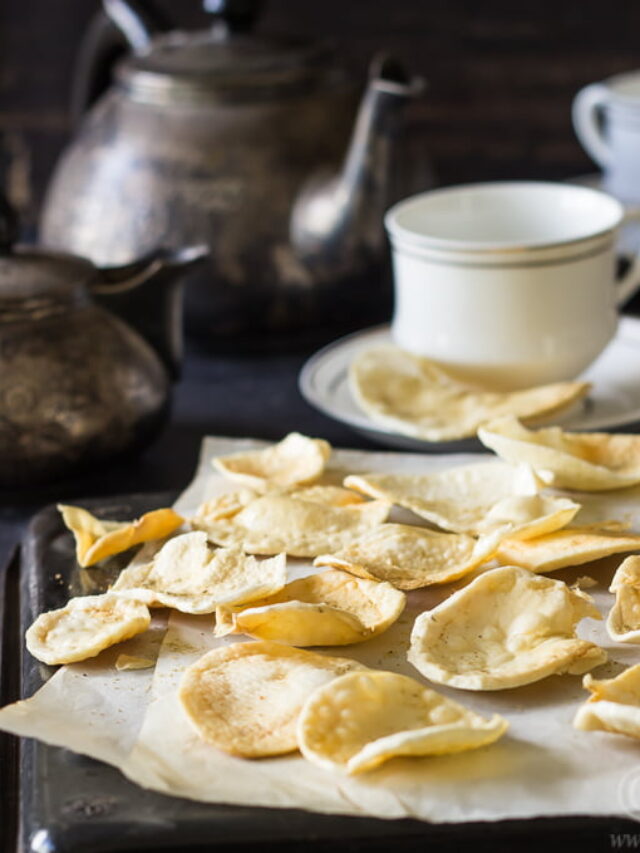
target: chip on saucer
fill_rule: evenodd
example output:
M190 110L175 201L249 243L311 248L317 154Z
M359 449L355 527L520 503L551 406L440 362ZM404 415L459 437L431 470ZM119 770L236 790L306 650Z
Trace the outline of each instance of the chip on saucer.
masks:
M456 379L435 363L392 346L385 346L360 352L352 361L349 372L349 385L356 402L373 421L396 432L432 442L439 442L475 436L480 425L504 415L512 415L527 419L538 419L569 407L586 395L590 387L586 382L563 382L516 391L498 392L474 389Z

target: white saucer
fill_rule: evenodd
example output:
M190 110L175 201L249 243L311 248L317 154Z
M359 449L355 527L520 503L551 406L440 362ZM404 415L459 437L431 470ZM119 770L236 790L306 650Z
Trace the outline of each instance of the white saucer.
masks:
M361 350L390 342L389 326L385 325L363 330L342 338L326 346L314 354L304 365L299 376L299 388L304 398L323 413L345 424L374 441L390 447L427 452L465 452L483 449L476 438L449 442L433 443L403 435L376 424L358 407L351 395L348 384L348 367L355 354ZM625 316L620 322L616 336L601 355L580 378L592 383L593 388L585 404L562 419L562 427L571 430L617 430L640 431L640 319Z

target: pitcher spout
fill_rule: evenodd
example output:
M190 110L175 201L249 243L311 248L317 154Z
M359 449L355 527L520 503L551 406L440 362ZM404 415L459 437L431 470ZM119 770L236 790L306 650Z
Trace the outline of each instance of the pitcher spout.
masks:
M388 193L391 152L399 112L408 99L418 97L425 88L424 79L417 77L409 79L398 62L387 55L379 55L371 64L368 84L361 101L341 172L333 175L316 175L302 190L293 209L291 224L291 240L299 256L308 263L325 261L335 269L348 256L352 265L355 252L379 251L383 237L381 223L384 212L389 202Z
M135 329L152 347L165 365L172 379L179 378L183 347L182 288L186 274L204 262L209 257L209 248L203 244L176 250L158 249L141 259L124 266L97 268L91 291L95 301L114 313Z

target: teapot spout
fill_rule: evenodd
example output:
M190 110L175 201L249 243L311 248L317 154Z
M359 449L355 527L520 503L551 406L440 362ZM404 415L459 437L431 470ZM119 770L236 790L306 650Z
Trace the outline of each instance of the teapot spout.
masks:
M291 240L301 258L308 262L327 262L336 270L349 258L352 266L354 254L372 249L379 251L383 238L381 224L383 215L389 201L388 194L391 149L400 109L408 99L416 97L423 92L425 85L423 78L416 77L409 80L400 65L388 55L378 55L371 63L368 85L363 95L341 171L336 175L317 175L304 187L295 204L291 221Z
M95 278L91 285L91 291L95 301L114 313L135 329L153 348L165 365L171 378L179 379L183 348L182 299L182 287L185 275L208 258L209 250L204 244L176 250L159 249L132 263L117 267L97 268Z

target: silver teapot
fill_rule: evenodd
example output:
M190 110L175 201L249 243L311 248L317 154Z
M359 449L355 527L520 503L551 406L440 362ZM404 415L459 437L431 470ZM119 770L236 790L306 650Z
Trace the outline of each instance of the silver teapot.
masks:
M247 33L253 8L249 0L210 0L205 5L216 10L214 25L208 31L151 33L140 3L105 0L104 9L127 39L131 53L116 65L114 84L87 113L73 141L60 160L48 190L41 221L41 238L46 244L90 258L99 265L125 264L159 245L175 247L202 241L210 246L210 264L193 277L186 291L187 331L215 346L219 341L361 322L388 295L380 275L385 249L382 217L391 200L421 188L426 171L421 163L407 169L407 162L391 167L400 107L423 90L422 79L408 79L396 61L380 56L373 61L369 81L357 107L358 90L328 46L291 38L267 38ZM76 91L92 92L106 71L97 56L110 52L93 44L93 58L84 50L85 79L76 82Z
M6 487L50 481L140 447L152 439L169 413L170 380L178 371L181 342L179 277L204 259L206 247L154 252L140 261L118 268L100 269L81 257L15 244L17 229L15 217L4 199L0 198L0 485ZM130 322L123 322L104 306L114 309Z

